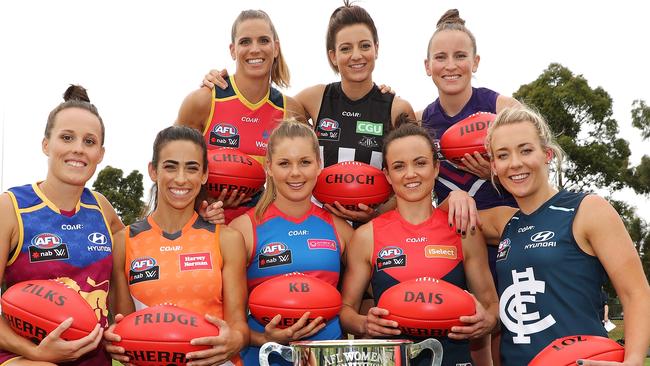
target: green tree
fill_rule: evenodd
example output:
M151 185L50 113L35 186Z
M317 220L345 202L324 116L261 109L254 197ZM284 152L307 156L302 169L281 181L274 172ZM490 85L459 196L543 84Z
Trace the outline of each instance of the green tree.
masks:
M567 68L559 64L553 63L535 81L521 86L513 97L537 108L548 121L557 136L558 142L568 155L567 163L563 172L556 172L558 187L570 189L589 190L600 188L615 190L629 185L633 173L628 167L630 152L628 142L618 137L618 123L612 116L612 100L608 93L600 87L593 89L582 75L575 75Z
M632 105L632 125L642 131L642 138L646 139L650 138L650 109L643 100L635 100Z
M144 190L143 183L143 175L136 170L132 171L128 176L123 177L123 170L106 165L106 167L100 171L93 185L93 189L103 194L113 206L125 225L129 225L139 218L143 210L144 204L142 200Z

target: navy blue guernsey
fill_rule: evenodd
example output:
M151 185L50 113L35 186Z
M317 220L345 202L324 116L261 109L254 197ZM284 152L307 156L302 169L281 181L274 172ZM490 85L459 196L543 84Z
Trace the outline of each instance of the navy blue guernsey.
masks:
M321 159L325 167L344 161L356 161L365 163L382 169L382 156L383 138L391 128L391 109L395 94L389 93L382 94L377 86L373 85L371 91L359 100L350 100L343 92L340 81L326 85L317 119L315 122L315 130L319 140Z
M572 230L574 217L585 194L569 192L562 190L529 216L519 211L513 216L504 229L497 256L497 270L500 316L502 324L501 351L502 366L527 365L534 356L556 338L578 334L607 336L599 319L600 303L600 289L606 278L605 270L597 257L589 255L582 251L576 242Z

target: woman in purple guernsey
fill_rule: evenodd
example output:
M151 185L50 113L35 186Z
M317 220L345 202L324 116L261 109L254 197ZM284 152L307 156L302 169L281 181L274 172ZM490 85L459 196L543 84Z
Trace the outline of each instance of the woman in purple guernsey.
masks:
M8 287L18 282L39 279L56 279L80 293L95 311L99 323L88 336L74 341L65 341L58 336L72 324L72 317L63 322L37 345L18 335L10 328L7 321L0 320L0 365L21 366L69 365L82 366L109 366L110 360L102 347L98 347L108 317L107 298L112 266L112 232L120 231L124 226L106 198L84 187L93 175L104 154L104 126L95 106L90 103L84 88L72 85L64 94L64 101L49 114L41 149L48 158L48 171L44 181L13 188L0 196L0 282L4 281ZM57 250L48 250L54 245Z
M471 31L465 27L465 21L459 17L458 9L449 9L438 21L436 30L430 39L424 63L427 75L431 77L438 90L439 97L422 111L417 113L424 127L436 138L440 138L449 127L475 113L480 112L497 113L506 107L519 104L516 100L486 88L474 88L471 84L472 74L478 70L480 57L477 53L476 40ZM514 199L506 190L497 191L490 183L490 163L476 151L474 154L465 154L464 165L456 166L439 156L441 161L439 174L434 189L438 202L442 202L453 190L463 190L473 197L479 210L500 206L516 206ZM488 257L493 276L497 242L488 242Z

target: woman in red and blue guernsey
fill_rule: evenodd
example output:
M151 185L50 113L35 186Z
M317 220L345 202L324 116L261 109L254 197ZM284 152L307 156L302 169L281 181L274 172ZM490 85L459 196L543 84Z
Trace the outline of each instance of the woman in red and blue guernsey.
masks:
M102 347L97 348L108 321L107 299L112 266L112 233L121 230L124 226L105 197L86 188L86 184L93 175L104 154L104 126L96 108L89 100L84 88L71 85L64 94L64 102L58 105L49 115L42 144L43 151L48 157L48 170L46 179L40 182L12 188L0 196L0 278L8 287L18 282L39 279L55 279L78 291L96 312L98 325L88 336L74 341L64 341L59 335L72 324L71 318L66 320L37 345L13 332L4 319L0 321L0 365L21 366L69 365L86 366L109 366L110 359Z
M247 272L249 292L262 282L273 277L293 272L300 272L320 278L334 286L338 285L345 246L352 234L352 229L348 223L312 203L311 194L321 169L317 136L308 125L293 121L285 121L270 135L266 161L267 179L267 188L255 208L234 220L230 226L240 231L243 235L249 259ZM305 313L302 318L286 329L276 327L283 321L278 314L266 327L249 316L249 326L251 330L250 347L241 353L245 365L258 365L259 346L269 341L285 344L297 339L341 339L342 333L338 317L323 325L321 317L308 322L309 313ZM271 357L272 365L290 365L286 361Z
M490 332L495 326L497 319L497 295L488 267L486 246L479 232L471 232L462 238L448 223L448 214L432 205L431 194L439 166L435 156L432 140L425 129L413 123L405 123L400 125L386 137L383 150L385 173L395 192L397 208L379 216L356 230L347 253L347 264L343 285L343 307L340 314L341 324L345 330L358 336L384 338L400 336L404 338L396 322L380 318L389 310L372 306L367 315L359 313L363 292L371 283L375 300L379 299L385 290L401 282L421 277L432 277L444 280L473 293L476 298L476 315L460 318L467 326L453 328L448 337L438 338L444 347L443 365L454 366L459 364L472 365L468 338L479 338ZM388 265L382 252L389 248L400 253L405 260ZM417 365L430 364L430 355L422 354L412 361Z

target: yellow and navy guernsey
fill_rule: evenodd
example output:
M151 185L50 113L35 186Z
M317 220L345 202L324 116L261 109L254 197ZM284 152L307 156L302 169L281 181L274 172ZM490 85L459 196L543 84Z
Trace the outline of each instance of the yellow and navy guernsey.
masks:
M263 165L265 159L269 136L273 130L286 116L286 103L285 96L274 87L270 87L266 96L256 103L252 103L245 98L238 89L233 76L228 77L228 86L225 90L215 86L212 96L211 110L203 134L208 149L225 148L237 149L255 159ZM225 210L226 224L238 216L245 213L249 208L255 206L263 191L261 191L252 197L252 200L236 208Z
M92 307L101 326L106 327L108 323L107 296L112 267L112 238L107 221L94 192L84 188L80 200L77 204L73 215L67 217L46 197L36 184L10 188L8 193L13 203L19 227L19 237L17 246L10 254L4 274L4 279L8 288L18 282L30 280L54 279L77 291ZM110 359L102 346L74 363L76 365L110 365ZM17 356L0 349L0 366ZM25 323L17 319L6 319L10 322L19 322L25 327Z
M150 216L129 226L125 246L125 265L124 272L128 282L129 290L137 310L161 304L172 304L202 314L209 314L224 319L223 310L222 275L223 262L220 247L219 233L221 226L208 223L195 213L179 232L172 233L164 232ZM236 366L241 364L238 355L231 360Z
M208 149L223 148L232 148L237 149L263 163L266 152L268 140L271 132L286 116L285 101L285 96L274 87L270 87L266 96L257 103L251 103L241 94L232 76L228 80L228 87L224 90L220 88L214 88L210 114L203 133Z

